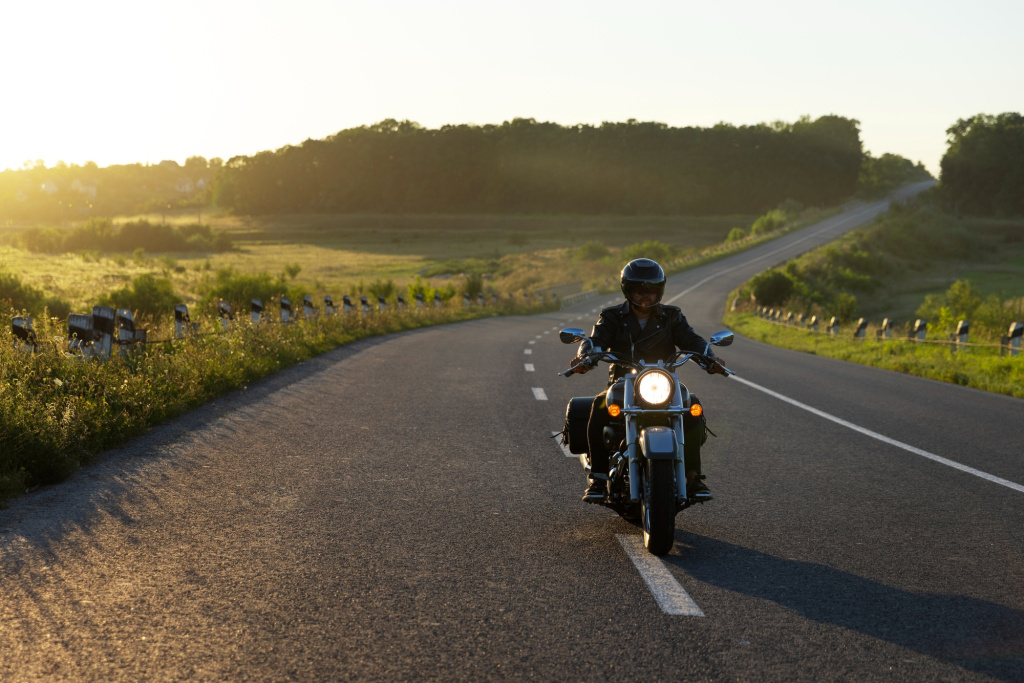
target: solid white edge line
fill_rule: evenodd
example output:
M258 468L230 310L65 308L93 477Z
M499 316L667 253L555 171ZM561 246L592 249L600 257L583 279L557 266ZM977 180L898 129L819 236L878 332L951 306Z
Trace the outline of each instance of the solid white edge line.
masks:
M525 363L524 365L525 371L530 372L534 372L535 368L534 364L530 363Z
M616 537L652 593L660 608L666 613L672 615L704 617L704 613L670 572L662 561L649 553L643 545L642 536L617 534Z
M571 453L568 449L568 445L560 442L562 441L556 441L563 454L568 458L577 458L577 456ZM562 433L557 431L552 431L551 433L553 437Z
M547 401L548 398L544 389L539 387L533 387L532 390L534 396L536 400L541 401Z
M945 458L883 435L842 419L779 393L734 375L731 379L830 421L870 437L941 464L981 478L993 483L1024 493L1024 485L1019 484Z

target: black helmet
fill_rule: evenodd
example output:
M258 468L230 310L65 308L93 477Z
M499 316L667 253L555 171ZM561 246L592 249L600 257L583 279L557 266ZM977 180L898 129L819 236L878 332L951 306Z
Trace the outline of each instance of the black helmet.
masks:
M666 277L663 269L657 262L644 258L633 260L626 264L621 273L620 280L621 291L625 297L633 306L638 306L633 300L634 293L642 288L648 288L656 294L656 303L660 301L663 295L666 282Z

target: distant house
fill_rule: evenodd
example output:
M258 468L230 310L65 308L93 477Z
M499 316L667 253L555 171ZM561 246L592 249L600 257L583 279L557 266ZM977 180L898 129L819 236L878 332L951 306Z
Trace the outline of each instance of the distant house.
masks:
M71 190L95 198L97 195L97 182L93 180L89 180L75 179L71 185Z
M175 185L175 190L180 193L190 193L194 191L195 187L191 180L187 178L183 177L176 180Z
M47 179L41 184L40 189L41 191L51 195L58 192L59 188L54 181Z

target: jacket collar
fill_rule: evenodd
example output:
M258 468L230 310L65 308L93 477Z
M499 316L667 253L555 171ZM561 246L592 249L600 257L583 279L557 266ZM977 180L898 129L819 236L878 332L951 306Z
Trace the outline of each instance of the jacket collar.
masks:
M629 301L624 301L622 305L619 307L618 312L623 316L629 316L632 312ZM665 318L667 315L664 310L663 304L659 302L655 307L655 309L652 315L659 318ZM633 316L635 320L637 316Z

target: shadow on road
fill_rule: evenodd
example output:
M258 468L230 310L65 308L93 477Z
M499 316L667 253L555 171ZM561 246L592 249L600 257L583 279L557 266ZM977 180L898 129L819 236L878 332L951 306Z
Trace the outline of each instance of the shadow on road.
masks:
M692 547L683 557L673 555L662 559L693 577L708 584L756 598L771 601L817 622L839 626L931 656L966 669L1009 681L1024 681L1024 612L998 604L966 596L909 592L823 565L778 557L692 533L677 531L677 541Z

